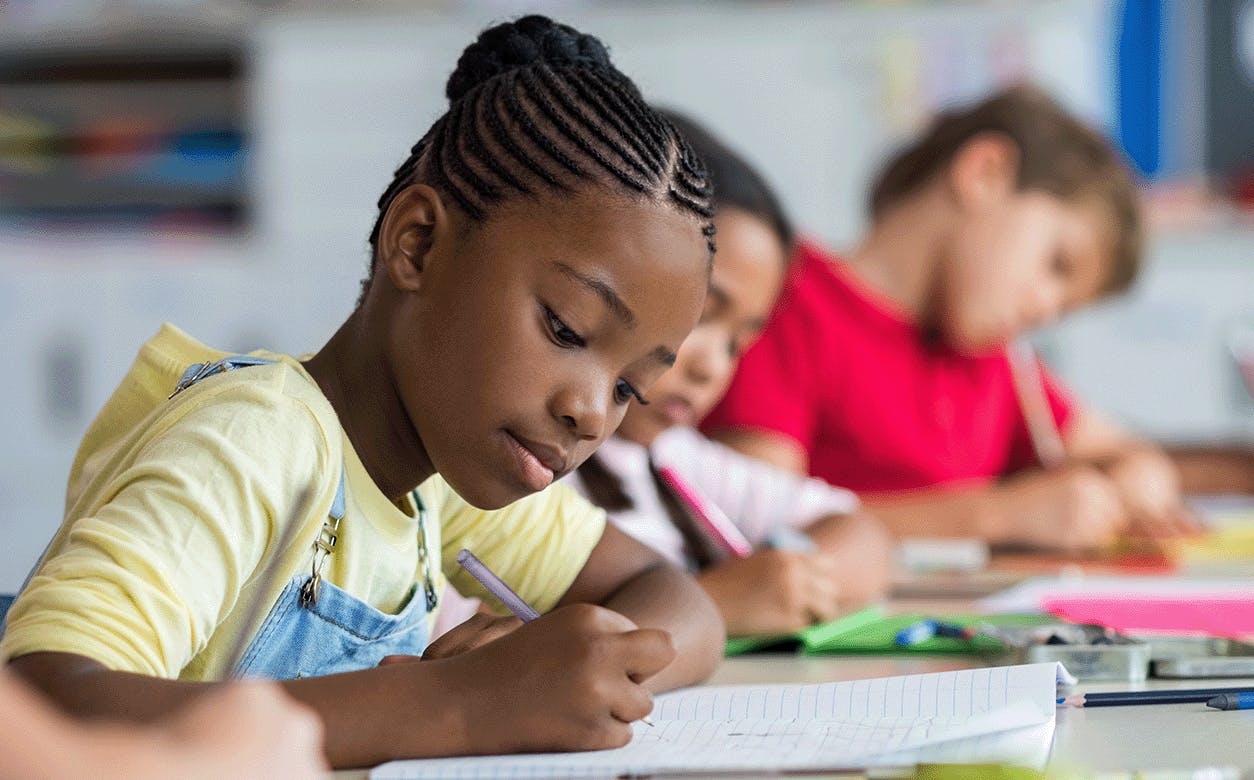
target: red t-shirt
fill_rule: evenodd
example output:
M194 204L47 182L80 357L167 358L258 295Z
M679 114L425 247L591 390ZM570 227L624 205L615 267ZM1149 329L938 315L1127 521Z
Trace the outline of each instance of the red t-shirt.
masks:
M707 433L728 428L757 429L787 435L808 452L810 473L833 484L868 494L987 480L1036 462L1024 417L1015 393L1009 360L1004 350L981 356L963 354L929 339L892 303L862 284L850 269L815 245L802 244L778 305L761 338L745 354L726 396L701 425ZM1074 407L1068 395L1042 365L1041 374L1055 419L1061 431Z

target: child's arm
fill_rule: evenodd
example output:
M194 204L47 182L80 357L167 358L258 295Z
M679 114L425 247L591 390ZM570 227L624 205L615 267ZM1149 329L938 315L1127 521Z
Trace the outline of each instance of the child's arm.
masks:
M669 633L677 652L675 661L644 683L651 691L662 691L700 682L712 673L722 658L726 631L717 608L698 584L688 575L674 568L648 547L608 523L602 536L582 570L559 604L595 603L620 613L642 628L658 628Z
M894 543L884 524L870 512L860 508L847 514L827 516L808 526L805 532L817 543L821 555L831 561L840 573L841 598L843 607L861 606L886 596L891 585L894 565Z
M1183 491L1187 494L1211 494L1234 493L1254 494L1254 444L1243 448L1237 444L1227 445L1204 445L1173 447L1168 449L1168 455L1179 472Z
M864 498L864 504L898 536L979 537L995 545L1019 545L1073 552L1100 547L1113 541L1126 525L1126 518L1114 483L1093 466L1071 465L1052 471L1032 470L993 485L961 488L927 489Z
M651 711L651 695L633 680L652 678L674 659L674 649L664 631L637 628L623 616L599 607L576 605L557 610L497 640L452 657L411 663L395 663L360 671L283 681L285 691L314 710L325 724L325 752L334 768L370 766L396 758L470 754L601 749L624 745L631 737L630 723ZM204 693L211 686L110 670L90 658L66 653L34 653L14 659L10 665L74 716L147 722L169 717Z
M825 556L788 550L762 549L745 558L732 558L703 570L697 580L713 600L725 619L728 633L733 636L749 636L788 633L816 623L832 620L841 612L842 605L838 566Z
M1019 544L1070 551L1098 548L1115 540L1119 534L1135 529L1158 537L1188 531L1192 526L1181 504L1179 476L1168 458L1155 445L1137 438L1088 409L1077 406L1062 437L1069 463L1056 470L1028 469L993 486L951 490L922 490L871 499L867 504L899 535L927 534L982 537L994 544Z
M863 499L868 509L897 536L980 537L994 544L1019 544L1070 551L1096 548L1112 540L1126 526L1126 516L1114 480L1095 467L1071 466L1054 472L1030 471L996 485L967 488L929 488ZM716 434L717 439L740 451L802 474L808 465L803 449L789 437L760 431L730 430Z
M655 458L677 469L694 487L725 512L755 546L767 543L776 528L804 529L820 548L812 554L760 550L746 559L726 561L703 572L698 579L718 605L733 636L793 630L829 618L843 609L883 597L891 578L892 545L890 536L876 519L861 510L855 494L748 456L689 429L673 428L657 439L653 446Z
M322 777L327 768L323 758L321 725L311 713L297 706L272 685L261 683L238 684L205 696L159 726L149 727L75 723L50 709L25 686L6 673L0 672L0 721L22 727L0 729L0 777L74 777L89 772L95 777L142 778L216 778Z
M816 552L764 548L743 559L731 558L701 571L697 579L721 611L731 636L748 636L789 632L833 619L842 612L882 597L890 585L892 566L892 543L882 524L864 511L822 517L804 530L819 545Z

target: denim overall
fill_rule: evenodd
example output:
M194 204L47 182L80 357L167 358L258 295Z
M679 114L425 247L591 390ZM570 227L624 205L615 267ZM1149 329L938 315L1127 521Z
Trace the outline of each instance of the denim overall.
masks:
M338 530L346 511L344 474L341 470L338 487L327 518L314 545L311 568L290 579L235 669L226 672L233 675L287 679L358 670L376 666L383 657L394 654L421 655L428 643L432 613L438 601L426 531L426 511L416 490L410 494L418 510L418 551L424 582L413 585L397 615L385 614L323 579L320 572L327 558L334 553ZM234 356L213 362L188 367L171 396L207 377L222 372L275 361L252 356Z

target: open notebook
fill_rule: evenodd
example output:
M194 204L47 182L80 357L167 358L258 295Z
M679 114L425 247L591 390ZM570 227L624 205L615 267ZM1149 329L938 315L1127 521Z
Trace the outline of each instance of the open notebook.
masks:
M819 684L699 687L658 696L652 716L656 725L635 724L633 741L621 749L578 753L517 755L402 761L381 765L370 774L373 780L436 778L608 778L626 774L738 772L782 770L816 770L872 766L907 766L927 762L979 763L994 762L1041 767L1046 760L1053 732L1059 664L1045 663Z

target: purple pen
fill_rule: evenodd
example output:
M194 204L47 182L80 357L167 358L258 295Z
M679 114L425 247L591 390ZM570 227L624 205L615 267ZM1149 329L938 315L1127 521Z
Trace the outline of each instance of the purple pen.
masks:
M541 615L516 593L469 550L463 548L457 555L458 563L506 606L517 617L525 623L535 620ZM640 721L652 727L654 724L650 717L646 716Z
M463 548L457 555L458 563L509 609L516 616L525 623L535 620L541 615L516 593L469 550Z

